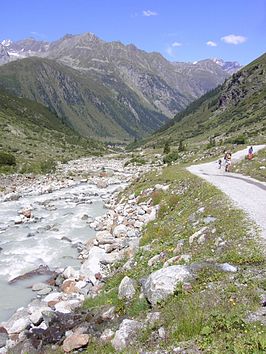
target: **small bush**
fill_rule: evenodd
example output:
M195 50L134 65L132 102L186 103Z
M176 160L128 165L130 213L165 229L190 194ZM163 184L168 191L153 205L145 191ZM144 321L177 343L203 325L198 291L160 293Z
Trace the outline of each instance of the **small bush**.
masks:
M173 151L168 154L164 156L163 161L164 164L170 164L178 159L179 155L178 156L178 151Z
M0 166L5 165L10 165L8 166L16 165L16 161L15 156L7 152L1 151L0 152Z
M166 142L164 146L163 154L164 153L165 154L169 154L170 152L170 146L169 142Z

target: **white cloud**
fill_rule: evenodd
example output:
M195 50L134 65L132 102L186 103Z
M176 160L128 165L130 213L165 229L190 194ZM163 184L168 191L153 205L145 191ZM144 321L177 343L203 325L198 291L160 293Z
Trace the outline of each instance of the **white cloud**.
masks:
M155 12L150 10L143 10L142 14L144 14L142 15L148 17L152 16L156 16L159 14Z
M206 44L207 46L216 47L217 45L217 43L213 41L207 41Z
M182 46L182 43L178 42L174 42L173 44L172 42L172 47L178 47Z
M173 48L174 47L169 46L166 48L166 52L170 57L175 58L175 54Z
M236 45L246 42L247 38L241 35L237 35L232 34L222 37L221 38L222 41L229 44L233 44Z

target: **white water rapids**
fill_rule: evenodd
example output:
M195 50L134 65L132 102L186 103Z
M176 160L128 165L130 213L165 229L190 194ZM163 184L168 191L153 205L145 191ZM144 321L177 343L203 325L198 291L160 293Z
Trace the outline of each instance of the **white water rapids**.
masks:
M114 190L117 186L111 186L103 190L91 184L82 183L75 186L61 189L48 194L33 196L25 196L16 201L0 202L0 322L5 321L19 307L24 306L35 296L31 289L32 284L47 279L47 276L39 276L27 280L19 281L12 285L8 283L11 279L37 268L41 265L48 265L51 270L69 265L76 267L80 264L77 259L78 253L76 245L87 240L95 235L95 231L88 226L96 216L103 215L106 211L103 206L103 200L108 192ZM33 215L27 222L20 224L15 223L19 210L30 207Z

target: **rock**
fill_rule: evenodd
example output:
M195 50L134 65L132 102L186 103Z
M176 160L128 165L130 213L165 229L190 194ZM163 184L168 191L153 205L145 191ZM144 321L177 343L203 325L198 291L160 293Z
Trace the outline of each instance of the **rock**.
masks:
M7 331L4 327L0 327L0 348L4 347L6 344L6 340L7 342L9 335L8 337L8 333Z
M236 272L238 271L237 267L231 265L227 263L222 263L224 264L220 264L219 267L222 271L229 272Z
M29 318L29 315L27 310L23 308L22 308L18 310L17 311L7 322L5 322L4 326L8 333L11 334L19 333L26 329L31 322Z
M79 279L79 275L80 275L78 270L75 270L73 267L69 266L64 270L63 275L65 279L71 278L78 279Z
M204 218L203 221L206 225L207 224L214 222L216 219L216 218L212 216L208 216Z
M121 351L125 349L128 345L132 344L139 330L143 327L143 323L134 320L124 319L122 323L121 323L118 331L116 331L114 339L112 340L112 344L114 348L118 351Z
M164 339L166 339L166 333L164 327L160 327L158 330L158 332L159 338Z
M181 253L184 246L185 240L183 239L181 240L179 240L177 244L175 250L174 248L173 254L176 255Z
M152 312L147 314L145 322L150 325L154 324L154 323L159 321L160 319L160 312Z
M42 296L44 296L48 294L52 291L52 288L47 286L47 287L43 289L38 291L37 294L37 295Z
M43 283L35 283L37 284L33 284L32 289L34 291L39 291L47 288L47 284Z
M119 286L118 293L118 297L121 299L128 299L128 300L133 298L136 292L136 282L127 276L125 276L122 280Z
M108 184L109 183L105 180L99 180L96 182L96 186L99 188L107 188Z
M75 293L79 292L79 290L76 286L76 282L72 280L69 279L64 281L60 288L63 292L68 294Z
M166 191L169 189L169 185L166 185L156 184L154 187L155 190L159 190Z
M161 256L162 255L158 254L154 256L148 261L148 266L151 267L155 264L161 260Z
M101 341L106 342L112 341L110 340L112 339L114 335L114 331L110 329L105 329L101 336L100 337Z
M194 241L194 240L198 238L205 233L208 229L208 227L202 227L201 229L196 232L191 236L189 238L189 244L192 245L192 244Z
M107 311L106 311L102 313L101 318L104 320L112 320L115 316L115 306L110 307Z
M87 345L89 341L89 337L90 338L88 334L72 334L64 340L63 345L63 350L68 353L69 352L73 351L72 350L81 348Z
M178 283L181 282L185 282L192 279L192 275L191 272L187 266L179 265L173 265L175 266L170 266L166 268L163 268L152 273L150 275L144 283L143 288L144 293L149 302L153 305L161 301L166 299L169 295L173 294L175 290Z
M102 245L115 243L116 241L115 237L113 237L109 231L98 231L96 234L96 239L100 245L101 243Z
M121 225L116 226L113 231L113 236L118 238L122 237L126 237L127 235L127 227L125 225L121 224Z
M165 262L164 261L163 268L165 268L174 264L175 263L177 263L180 259L180 257L179 256L175 256L169 259Z

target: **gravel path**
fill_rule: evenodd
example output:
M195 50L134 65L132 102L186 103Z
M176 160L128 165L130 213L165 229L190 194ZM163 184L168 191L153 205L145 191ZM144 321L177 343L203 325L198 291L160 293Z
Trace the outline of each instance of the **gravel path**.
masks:
M255 179L239 174L224 171L224 166L219 170L217 160L213 162L196 165L191 166L187 168L190 172L206 180L216 186L230 197L238 207L242 208L257 224L261 229L261 235L266 241L266 183L258 181ZM232 165L238 160L243 159L247 153L247 149L239 151L232 155ZM255 152L266 147L266 145L258 145L253 147L254 151Z

